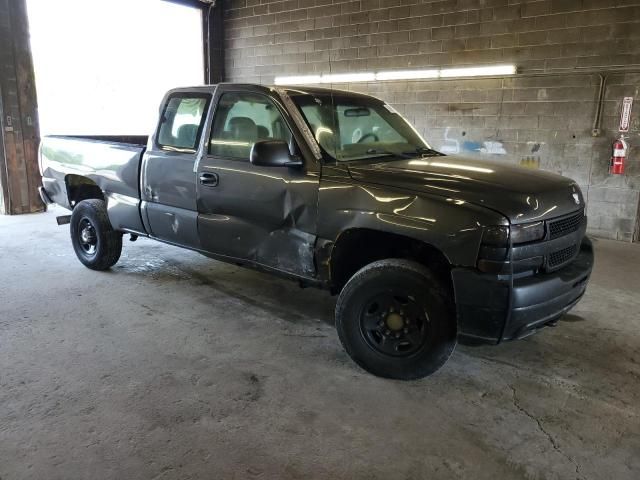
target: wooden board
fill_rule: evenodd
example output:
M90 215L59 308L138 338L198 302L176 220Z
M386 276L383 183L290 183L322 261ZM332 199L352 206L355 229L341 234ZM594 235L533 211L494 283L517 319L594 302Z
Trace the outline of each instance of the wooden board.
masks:
M24 0L0 0L0 69L0 105L0 132L3 148L0 152L0 180L3 199L0 203L3 213L16 214L43 211L44 207L36 190L41 184L37 155L39 140L35 78L29 41L26 5Z

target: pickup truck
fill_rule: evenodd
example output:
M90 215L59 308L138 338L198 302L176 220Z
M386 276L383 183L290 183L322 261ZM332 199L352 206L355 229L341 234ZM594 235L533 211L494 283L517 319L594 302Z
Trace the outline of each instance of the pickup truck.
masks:
M57 218L59 224L70 223L71 242L79 260L90 269L106 270L120 259L123 235L143 236L202 253L208 257L269 272L338 294L335 321L340 341L353 360L368 372L387 378L414 379L432 374L446 362L458 341L495 344L524 337L556 322L584 295L594 261L592 245L587 236L584 197L574 181L558 175L497 163L447 156L434 150L392 106L369 95L310 87L276 87L242 84L220 84L170 90L162 101L157 127L150 137L103 137L45 136L40 147L41 199L70 209L72 214Z

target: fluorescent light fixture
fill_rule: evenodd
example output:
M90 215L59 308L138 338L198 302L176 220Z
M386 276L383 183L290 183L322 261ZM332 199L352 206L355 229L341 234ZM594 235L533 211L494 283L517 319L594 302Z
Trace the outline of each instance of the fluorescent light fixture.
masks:
M321 75L308 75L306 76L293 76L275 77L275 85L296 85L313 84L317 84L321 83Z
M294 85L317 84L340 83L344 83L365 82L374 81L376 77L374 73L342 73L338 74L327 74L319 75L297 76L275 77L275 84L280 85Z
M433 69L419 70L406 70L359 73L348 73L313 75L275 77L275 85L294 85L340 83L352 83L377 81L404 80L434 79L441 78L461 78L514 75L518 72L515 64L505 65Z
M440 69L440 78L465 77L494 76L513 75L516 73L516 65L496 65L494 66L474 67L454 68Z
M415 70L393 71L378 72L376 75L376 80L384 81L387 80L401 80L418 79L439 78L439 70L435 69L429 70Z
M336 74L322 75L321 83L341 83L362 82L375 81L375 73L345 73L343 74Z

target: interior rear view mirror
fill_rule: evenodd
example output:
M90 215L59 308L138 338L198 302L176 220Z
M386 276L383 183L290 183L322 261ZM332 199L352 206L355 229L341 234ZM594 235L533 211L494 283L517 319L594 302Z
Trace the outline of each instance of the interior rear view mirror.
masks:
M370 116L371 114L370 110L367 108L363 107L360 107L356 108L346 109L344 112L344 116L349 117L353 117Z

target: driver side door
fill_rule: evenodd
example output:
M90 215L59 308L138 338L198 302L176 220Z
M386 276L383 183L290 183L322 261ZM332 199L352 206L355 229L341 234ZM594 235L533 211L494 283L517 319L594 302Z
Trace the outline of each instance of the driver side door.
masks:
M296 147L291 131L291 124L284 108L276 97L241 86L219 86L214 99L216 106L206 153L198 164L198 229L202 248L210 253L244 261L272 269L307 278L315 276L314 250L316 237L317 205L319 182L319 166L313 161L305 161L303 167L256 166L250 162L249 156L254 143L263 140L286 140L293 152Z

